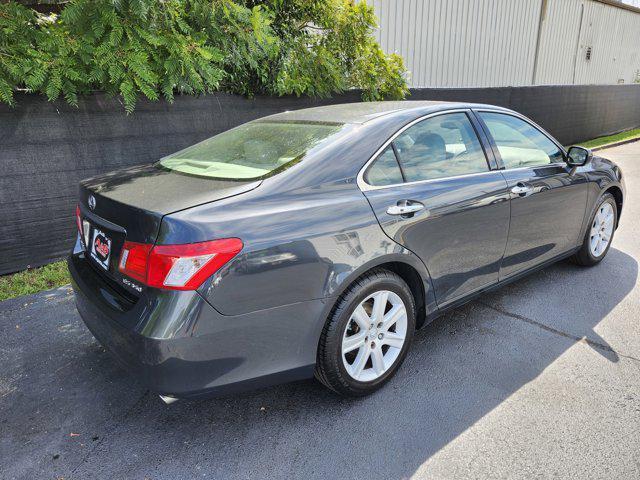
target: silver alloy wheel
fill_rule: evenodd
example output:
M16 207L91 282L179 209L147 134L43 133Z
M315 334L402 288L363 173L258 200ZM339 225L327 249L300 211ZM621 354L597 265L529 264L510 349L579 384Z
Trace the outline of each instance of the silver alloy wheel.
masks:
M357 381L366 382L374 381L391 368L399 356L406 340L407 330L407 312L405 304L396 293L386 290L380 290L367 297L354 309L343 333L342 346L342 354L343 364L348 374Z
M597 258L603 254L610 242L614 227L614 213L612 205L606 201L605 203L601 204L595 217L590 232L590 250L592 255Z

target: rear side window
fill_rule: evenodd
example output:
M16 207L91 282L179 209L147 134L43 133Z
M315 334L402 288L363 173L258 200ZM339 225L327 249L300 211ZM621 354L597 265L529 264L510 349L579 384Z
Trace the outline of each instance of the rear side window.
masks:
M393 150L391 146L389 146L377 158L365 172L364 179L367 184L374 186L383 186L403 183L403 177Z
M244 124L215 136L162 159L157 163L161 167L184 174L231 180L246 180L263 178L279 172L298 162L309 152L330 142L332 138L348 126L343 124L320 122L258 120Z
M465 113L451 113L428 118L410 127L394 140L399 162L407 182L442 178L489 171L489 167L484 153L471 122Z
M526 121L511 115L489 112L479 112L496 144L505 167L509 169L544 165L563 161L563 154L560 148L545 135Z

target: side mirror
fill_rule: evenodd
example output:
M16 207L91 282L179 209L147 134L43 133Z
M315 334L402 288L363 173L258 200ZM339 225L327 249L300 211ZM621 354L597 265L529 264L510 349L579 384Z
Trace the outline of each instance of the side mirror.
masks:
M583 147L577 146L573 146L569 148L567 156L566 163L570 166L574 167L583 166L591 160L592 154L591 150Z

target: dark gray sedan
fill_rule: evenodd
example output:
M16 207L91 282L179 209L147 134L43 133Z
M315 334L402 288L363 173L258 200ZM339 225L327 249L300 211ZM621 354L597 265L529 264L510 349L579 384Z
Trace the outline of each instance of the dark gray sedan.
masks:
M79 313L98 340L166 401L203 396L314 376L340 394L365 395L387 382L405 358L415 329L476 295L569 256L586 267L602 261L610 247L624 201L624 182L618 166L579 147L566 150L540 127L512 110L486 105L433 102L384 102L337 105L282 113L247 123L148 165L99 176L82 182L77 213L78 238L69 262Z

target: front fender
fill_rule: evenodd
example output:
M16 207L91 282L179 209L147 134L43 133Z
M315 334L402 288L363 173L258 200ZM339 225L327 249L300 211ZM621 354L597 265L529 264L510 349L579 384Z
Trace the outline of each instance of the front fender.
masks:
M621 177L620 180L614 180L607 175L592 179L590 183L587 206L579 240L579 244L583 240L589 227L590 222L598 205L600 199L606 192L610 191L615 187L621 192L622 198L622 203L624 203L625 189L624 181ZM620 215L618 217L618 223L620 219Z

